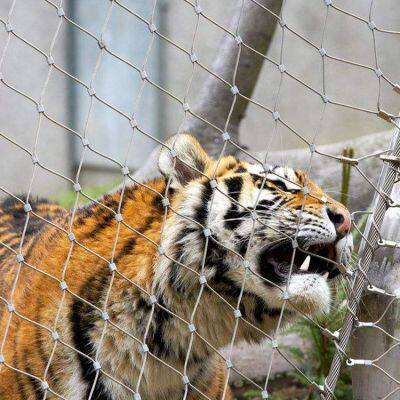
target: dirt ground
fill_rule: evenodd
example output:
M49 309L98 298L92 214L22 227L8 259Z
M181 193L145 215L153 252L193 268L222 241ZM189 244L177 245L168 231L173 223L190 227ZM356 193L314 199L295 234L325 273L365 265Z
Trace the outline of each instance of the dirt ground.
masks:
M311 393L310 388L303 387L289 376L284 373L269 381L268 390L269 388L269 400L309 400L311 397ZM243 383L243 381L237 380L231 386L234 400L261 400L262 398L259 390L255 390L255 386ZM262 386L263 386L264 382L256 382Z

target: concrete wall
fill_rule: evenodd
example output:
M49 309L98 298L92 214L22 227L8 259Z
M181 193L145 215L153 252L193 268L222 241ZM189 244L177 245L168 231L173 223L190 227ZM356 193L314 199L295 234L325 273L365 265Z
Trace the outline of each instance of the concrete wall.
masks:
M43 118L39 127L39 114L34 104L8 87L0 81L0 131L31 151L35 151L43 164L66 176L71 174L68 132ZM45 81L49 72L49 66L42 55L10 34L11 38L1 68L4 80L36 101L43 95L43 104L47 113L66 125L69 120L67 101L68 93L67 86L68 82L63 75L53 69L46 91L42 93ZM39 7L37 0L16 1L11 20L13 30L47 53L50 49L51 41L56 30L58 19L55 9L42 1ZM15 194L27 191L33 172L33 166L30 156L0 136L0 185ZM32 191L45 196L60 190L66 190L67 182L56 175L37 168L35 172ZM53 51L54 60L61 65L66 65L66 31L63 25ZM4 0L0 2L0 17L6 20L12 1ZM0 24L0 52L4 51L8 35L3 24Z

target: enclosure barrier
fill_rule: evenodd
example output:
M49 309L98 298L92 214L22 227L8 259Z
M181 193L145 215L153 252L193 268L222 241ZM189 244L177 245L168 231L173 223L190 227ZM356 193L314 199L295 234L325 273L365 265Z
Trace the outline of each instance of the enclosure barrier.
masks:
M374 3L379 3L371 0L369 18L366 19L336 5L333 0L322 1L326 8L320 43L314 43L285 23L285 1L279 14L275 14L260 0L248 0L252 7L275 18L282 33L279 63L253 48L241 37L240 24L247 1L239 1L239 15L233 27L224 27L202 10L201 1L182 1L191 7L196 19L191 49L187 49L158 30L155 19L158 3L154 0L151 18L146 19L121 0L109 1L108 11L100 35L96 35L72 19L63 7L63 3L47 0L42 2L52 7L57 25L54 32L47 31L52 35L51 47L47 49L38 48L27 36L14 29L14 10L19 0L13 0L7 16L0 19L6 38L1 51L0 66L0 84L37 109L37 122L34 128L34 146L30 148L20 144L11 132L5 132L0 126L0 137L32 158L32 173L29 185L26 189L26 197L20 198L1 183L2 194L21 202L26 212L26 221L17 252L4 241L0 244L15 255L17 271L9 296L5 297L0 292L2 308L9 314L0 349L0 365L37 380L45 392L62 399L45 380L52 361L50 356L43 376L34 376L13 366L12 360L5 359L2 355L11 321L17 317L33 324L39 324L24 317L24 311L14 307L13 297L21 269L28 268L41 275L41 270L25 261L23 251L26 230L32 215L57 228L69 238L71 248L84 245L76 240L71 227L82 197L91 201L115 216L119 227L123 225L136 234L143 236L141 232L127 224L121 217L122 194L117 213L86 193L79 179L87 154L92 153L111 162L121 173L123 194L128 184L147 186L140 177L140 171L134 173L129 170L127 160L137 138L143 135L159 146L165 146L155 134L147 131L138 123L137 112L145 87L150 86L176 102L176 107L185 110L179 133L192 121L200 122L219 136L217 159L221 159L228 147L235 150L239 157L245 157L268 169L269 149L265 149L264 158L253 154L238 142L229 130L230 121L238 101L249 103L274 120L274 134L278 135L280 126L284 127L304 143L309 149L308 173L312 174L313 160L317 154L327 162L339 162L350 166L355 179L360 179L376 193L371 210L353 210L353 227L362 236L359 254L354 255L353 270L346 270L339 263L346 292L346 314L342 328L333 332L320 325L319 321L303 314L303 318L321 331L336 347L329 374L321 381L311 380L286 349L280 347L281 323L290 295L286 296L279 321L273 334L263 333L266 341L272 348L270 359L265 361L264 382L256 382L235 366L232 356L239 321L246 322L239 310L246 280L254 271L250 270L246 262L247 253L242 259L246 273L236 307L229 305L236 318L230 346L223 352L208 345L224 359L228 372L224 387L226 392L229 379L234 372L255 389L264 400L274 394L269 389L274 360L278 354L285 359L312 390L326 400L336 398L335 389L342 368L362 368L376 371L371 379L377 381L381 375L390 383L381 399L400 398L400 376L380 368L380 361L399 346L400 336L387 331L381 323L399 300L395 285L378 287L375 270L373 282L370 275L376 251L389 247L388 258L400 245L399 238L382 236L384 216L388 208L398 207L400 201L391 197L392 190L399 177L400 156L399 125L396 116L382 109L381 88L384 82L399 93L399 85L392 81L380 64L378 47L375 36L377 32L395 36L400 32L387 30L376 25L373 18ZM375 153L359 154L354 158L322 152L316 143L326 111L332 105L382 118L392 125L393 133L391 143L378 143ZM331 60L373 72L378 83L378 90L375 109L367 109L354 104L346 104L335 100L326 89L326 63ZM343 14L353 19L355 23L365 24L371 32L374 65L365 65L335 56L325 47L327 22L332 12ZM30 206L34 176L40 169L64 179L76 194L74 205L70 213L70 229L66 230L36 214ZM54 71L66 75L86 91L90 104L85 126L81 133L59 120L46 111L46 91ZM280 90L284 79L293 79L308 89L311 96L319 96L322 106L319 125L311 141L279 113ZM51 168L40 160L36 147L45 122L57 125L81 140L82 153L73 178ZM84 82L56 62L53 53L61 28L66 26L73 27L99 45L97 60L89 82ZM95 80L105 54L135 71L141 78L141 86L137 93L132 93L132 112L128 114L100 96L96 91ZM243 94L237 72L241 53L244 49L273 64L280 72L279 85L272 109ZM161 84L157 83L147 71L149 56L156 41L163 41L188 57L193 66L184 97L180 98ZM106 42L104 37L111 15L116 9L148 27L151 38L142 65L135 65L123 57ZM98 102L123 118L131 127L131 139L124 155L117 159L93 146L88 133L93 105ZM15 40L40 55L48 67L48 73L39 97L35 98L19 89L18 82L11 82L2 68L8 51ZM229 80L217 74L212 67L205 65L195 52L198 27L202 20L206 20L236 43L235 67ZM221 127L204 118L201 109L196 110L187 102L194 74L201 70L229 90L229 110ZM321 59L323 88L321 92L289 71L284 64L284 39L288 31L307 44ZM372 328L383 333L394 343L374 359L352 357L348 345L354 332ZM139 379L129 387L111 375L107 376L125 388L136 400L140 399L140 387L149 357L165 365L165 361L154 355L146 343L148 329L143 337L131 337L144 348ZM389 304L375 321L363 321L357 313L364 291L373 293L373 301L379 302L382 297L389 298ZM206 281L202 280L205 263L204 257L200 273L196 272L201 288L191 319L186 321L192 337L186 356L188 362L194 337L204 341L194 329L193 320L205 289L213 290ZM363 172L363 163L372 158L381 160L383 169L379 181ZM182 377L183 399L187 398L190 389L207 398L190 382L185 363L185 370L174 372ZM114 260L115 247L108 261L95 254L110 265L110 293L114 276L125 279ZM60 311L67 293L76 298L80 297L69 290L63 279L51 277L60 284ZM358 381L353 383L358 387L357 399L372 399L365 390L371 382ZM132 335L108 318L107 303L101 311L104 316L104 333L110 324L127 335ZM58 318L53 325L44 327L54 338L54 345L66 345L57 334ZM146 238L157 248L161 257L168 257L182 268L191 268L181 264L163 251L163 243L155 243ZM170 181L165 193L160 193L166 212L171 208L168 199ZM370 216L364 232L357 224L358 217ZM148 293L140 287L152 300L150 316L159 305L153 293ZM98 350L95 358L91 360L96 366L96 377L104 373L97 359ZM203 228L207 232L204 253L213 238L206 224ZM172 318L182 319L178 314L166 309ZM293 238L293 256L296 251L296 234ZM63 268L63 278L68 268L68 259ZM119 241L117 228L115 244ZM214 184L213 191L220 190ZM217 292L221 302L225 301ZM300 212L298 226L302 218ZM101 338L98 348L102 346Z

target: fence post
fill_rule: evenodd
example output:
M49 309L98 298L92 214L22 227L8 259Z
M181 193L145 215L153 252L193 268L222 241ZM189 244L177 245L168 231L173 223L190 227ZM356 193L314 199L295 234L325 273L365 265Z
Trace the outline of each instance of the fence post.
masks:
M397 392L390 396L390 400L400 400L399 384L395 380L400 381L400 348L398 344L398 339L394 341L393 337L400 338L400 305L398 300L394 297L374 292L368 291L363 298L357 315L359 321L374 324L370 326L362 327L356 330L351 340L351 352L352 358L374 360L382 356L379 361L373 364L379 365L388 375L385 374L375 367L357 366L353 367L352 375L353 381L353 395L355 400L369 400L382 399L397 388ZM378 249L372 265L369 271L368 278L373 285L390 293L400 294L400 248L394 248L383 247ZM400 208L392 207L386 212L381 230L382 239L400 243ZM400 203L400 183L396 183L393 188L391 197L396 203Z
M353 331L355 319L359 304L368 281L366 277L369 276L370 267L379 247L377 242L381 237L381 230L383 222L388 206L388 202L383 194L391 194L397 175L397 171L385 164L382 171L378 186L381 194L376 193L372 213L364 233L364 238L360 252L359 267L351 286L351 293L348 304L348 312L341 330L339 340L337 344L337 349L334 355L329 373L325 381L323 399L328 400L332 400L337 381L339 377L344 355L348 346ZM400 157L400 138L399 131L396 126L392 139L390 156ZM363 400L372 399L377 400L377 397L358 397ZM365 353L366 349L364 347L362 359L366 359Z

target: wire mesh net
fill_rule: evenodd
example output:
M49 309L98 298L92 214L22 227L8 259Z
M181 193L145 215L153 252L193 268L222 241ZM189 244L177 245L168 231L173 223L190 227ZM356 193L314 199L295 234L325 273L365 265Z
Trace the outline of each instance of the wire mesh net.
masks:
M374 22L374 10L378 5L371 1L367 19L328 0L323 1L322 33L319 42L313 42L285 21L285 1L278 16L264 2L248 1L262 13L267 13L276 19L281 36L278 61L258 51L241 38L241 22L246 1L239 2L240 11L233 28L224 26L203 10L200 1L182 1L195 19L189 48L183 47L178 40L161 33L156 24L161 4L152 1L150 18L143 17L135 7L118 0L108 1L100 32L94 33L68 13L63 2L43 1L53 12L52 21L44 28L51 39L47 48L39 48L30 37L29 30L17 29L18 21L15 11L18 0L14 0L1 20L4 38L0 61L0 85L35 112L36 124L30 127L31 145L20 143L13 133L0 129L1 139L10 145L10 151L22 151L30 160L31 172L25 195L21 196L1 184L1 193L21 205L26 215L16 239L3 237L1 257L14 257L13 265L7 264L13 274L9 282L0 283L2 315L0 361L0 372L10 370L31 380L42 398L102 398L98 392L99 382L106 378L113 398L229 398L229 383L234 376L239 377L261 398L273 398L272 380L274 363L281 358L291 367L296 377L308 391L304 396L319 396L324 399L341 398L336 388L343 367L359 374L357 386L369 385L361 369L379 370L384 378L384 399L395 398L400 389L400 378L391 364L384 362L397 347L399 340L392 328L382 323L393 310L397 301L396 287L381 283L378 272L395 268L389 261L399 244L391 231L383 227L386 210L395 209L399 203L392 189L397 181L400 146L396 116L382 108L384 85L398 92L400 88L381 65L386 55L379 52L377 33L397 38L400 32L383 28ZM280 137L282 127L307 147L307 172L312 178L314 157L323 157L327 164L340 162L362 181L362 185L375 193L375 199L370 209L352 211L352 225L359 242L349 269L340 262L335 262L342 275L339 286L342 296L334 306L340 313L335 322L341 325L334 329L302 310L298 310L299 318L307 324L308 333L316 332L335 349L332 360L329 353L324 376L316 376L305 368L293 350L282 344L286 314L291 312L290 276L294 273L296 254L313 252L298 246L297 238L303 218L304 200L299 210L294 233L288 237L292 246L288 283L283 288L259 275L248 260L258 223L265 224L265 220L239 201L232 193L228 194L218 185L217 168L229 148L259 167L266 173L275 173L269 166L269 147L256 154L239 143L229 131L232 116L239 102L248 102L260 112L261 118L272 117L272 137ZM150 149L156 145L170 151L175 163L179 161L174 142L169 144L141 123L140 114L148 88L172 100L170 109L184 114L177 133L182 132L191 118L218 132L220 138L215 171L208 177L211 190L207 219L202 224L171 205L171 176L162 193L129 169L132 152L141 150L137 143L150 143ZM136 242L140 239L156 252L159 259L169 260L177 269L187 271L197 286L196 295L190 302L183 298L176 304L165 304L154 286L130 279L120 267L120 235L128 230ZM333 105L361 115L384 120L392 127L392 137L373 151L355 156L331 154L316 144L327 112ZM327 26L332 14L343 15L368 29L372 46L371 66L332 55L327 46ZM352 66L356 71L368 71L376 82L375 107L367 108L355 103L335 100L328 90L326 67L329 60ZM246 249L241 255L227 243L214 238L210 217L217 193L252 214L253 222ZM21 290L21 276L26 270L58 285L57 310L51 326L28 316L15 300L16 291ZM236 72L243 51L256 53L278 71L277 88L272 107L242 93ZM59 275L53 276L40 266L30 262L31 253L26 255L27 233L36 220L53 229L53 235L65 236L69 244ZM196 41L202 20L236 42L235 69L229 79L219 75L196 55ZM191 107L188 100L195 74L199 72L211 76L230 93L230 109L223 126L217 126ZM5 351L16 320L21 324L34 325L43 336L51 340L40 375L17 364ZM103 265L108 275L103 303L99 305L72 290L66 278L71 257L76 248ZM311 136L295 127L289 117L281 115L279 106L284 83L289 77L319 100L319 121ZM256 277L281 291L283 301L272 328L265 332L248 319L243 310L242 302L249 284ZM37 211L32 200L35 180L42 173L64 181L74 193L73 205L68 214L68 225ZM59 62L54 55L60 33L66 28L73 29L98 46L95 63L85 81ZM39 94L33 95L8 78L3 68L12 46L25 46L39 57L48 70ZM150 74L151 54L161 42L190 59L191 67L182 97L168 89L168 82L160 83ZM51 113L51 104L46 104L46 95L54 74L62 74L81 90L87 106L79 128L67 119L62 120ZM75 138L78 158L72 175L65 174L43 161L37 150L44 131L48 125L57 126ZM143 233L140 227L130 225L124 215L123 208L132 185L156 196L163 210L156 240ZM71 344L65 332L59 332L65 309L72 299L97 315L101 328L93 351ZM200 226L205 239L200 265L196 268L181 261L178 255L169 251L171 237L167 220L172 214ZM216 247L240 259L244 277L231 303L208 281L207 253ZM106 35L114 13L122 13L132 24L140 23L147 28L150 36L140 61L134 62L117 52L118 42L107 43ZM115 220L115 229L109 241L110 252L106 257L77 238L75 230L83 198L93 203L99 219ZM121 63L135 75L139 82L134 91L126 87L131 99L129 111L120 107L98 91L98 73L108 58ZM106 197L97 200L84 189L81 176L85 160L91 157L101 159L121 174L118 200L111 204ZM318 58L321 66L321 91L284 66L285 36L289 33L305 43ZM53 386L55 354L61 351L80 357L90 372L91 383L87 392L60 391ZM272 349L265 361L262 381L253 379L235 361L235 348L243 326L264 340L263 346ZM130 131L129 142L117 158L112 149L96 146L96 138L91 129L94 118L101 118L94 110L99 103L106 112L117 116ZM102 366L110 331L129 339L136 356L132 358L136 371L128 382ZM133 330L109 310L109 301L120 286L130 288L147 300L141 329ZM221 361L219 368L225 371L218 397L211 397L193 374L194 349L199 346ZM202 319L205 297L210 294L229 310L232 321L224 349L220 349L218 337L213 341L205 334L207 321ZM170 333L185 332L178 340L185 344L180 364L172 363L149 338L166 319L181 327ZM360 344L356 358L347 347L352 337L367 329L381 333L391 344L378 350L374 357ZM161 395L151 390L159 385L160 376L148 374L153 369L165 372L177 386L179 395ZM368 176L363 166L372 159L382 166L381 177ZM365 290L370 298L363 306L373 319L364 319L357 311ZM385 259L373 264L374 256L385 250ZM368 308L379 303L385 306L374 313ZM305 200L311 194L305 185L302 190ZM301 344L304 356L313 350ZM12 169L19 166L5 165L5 174ZM324 205L328 199L321 196L317 200ZM51 240L40 235L37 240Z

